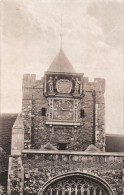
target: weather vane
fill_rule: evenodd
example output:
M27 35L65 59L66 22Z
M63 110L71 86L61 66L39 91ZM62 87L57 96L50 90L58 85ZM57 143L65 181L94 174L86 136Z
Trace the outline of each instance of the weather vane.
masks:
M62 13L61 16L61 24L60 37L60 48L62 48L62 36L63 38L62 29Z

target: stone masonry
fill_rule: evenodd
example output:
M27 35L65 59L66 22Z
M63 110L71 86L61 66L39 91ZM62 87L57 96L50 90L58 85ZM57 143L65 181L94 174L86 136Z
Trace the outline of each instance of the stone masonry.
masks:
M105 116L104 109L105 109L104 102L104 93L105 83L104 79L95 79L95 82L88 82L87 78L84 78L83 83L83 91L85 95L79 102L78 109L78 114L79 116L80 109L84 109L85 113L85 118L79 119L81 126L77 128L72 127L70 130L69 136L66 134L69 132L65 132L66 141L69 141L68 149L73 150L80 150L84 151L90 144L94 143L100 150L104 151L105 146L104 119L104 114ZM57 143L54 141L58 139L57 138L53 131L51 127L44 125L48 117L48 98L45 98L43 91L43 79L39 80L40 81L35 80L35 75L24 75L23 84L23 105L22 112L23 120L25 128L25 149L30 148L34 148L38 149L43 145L49 142L56 146ZM41 112L41 108L44 107L47 109L47 115L42 117ZM94 103L93 90L95 90L96 95ZM92 111L95 103L95 113ZM93 128L93 118L95 119L95 124ZM32 138L32 144L30 143ZM95 138L93 137L95 133Z
M105 153L105 102L104 98L105 88L105 80L101 78L95 78L93 82L89 82L88 78L81 74L75 73L75 72L61 48L58 55L54 60L50 67L41 80L36 80L36 75L25 74L23 77L23 87L22 110L21 114L17 118L13 127L12 132L11 154L9 158L8 185L8 195L45 195L50 193L42 192L42 187L53 179L58 176L62 177L66 173L88 173L88 178L93 177L100 178L102 183L98 190L88 188L87 190L81 191L82 195L124 195L124 166L123 162L124 158L124 154L114 153ZM79 192L75 191L75 195L80 195ZM53 195L60 195L57 191ZM68 195L72 195L70 190ZM65 70L70 70L70 72L66 72Z

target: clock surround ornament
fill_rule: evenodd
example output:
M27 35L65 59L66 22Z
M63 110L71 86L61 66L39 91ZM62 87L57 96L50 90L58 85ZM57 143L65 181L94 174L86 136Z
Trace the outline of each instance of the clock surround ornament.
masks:
M53 97L58 96L62 96L69 97L69 96L73 98L73 97L82 98L83 96L83 74L75 73L70 73L46 72L44 80L44 94L46 97L51 96Z

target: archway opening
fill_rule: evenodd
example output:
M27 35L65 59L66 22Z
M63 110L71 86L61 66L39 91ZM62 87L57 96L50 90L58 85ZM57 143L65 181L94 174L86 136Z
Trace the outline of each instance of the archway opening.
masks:
M79 172L72 172L74 173L63 174L65 175L58 176L52 179L47 182L46 183L39 192L38 195L114 195L114 194L111 188L105 181L100 178L93 175L88 174Z

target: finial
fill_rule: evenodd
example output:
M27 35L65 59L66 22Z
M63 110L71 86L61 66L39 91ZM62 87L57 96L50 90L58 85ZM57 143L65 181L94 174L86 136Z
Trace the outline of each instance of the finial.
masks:
M62 30L62 13L61 16L61 25L60 38L60 47L62 50L62 35L63 37Z

